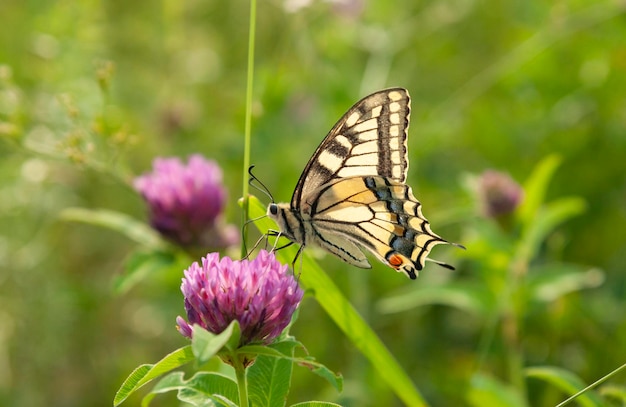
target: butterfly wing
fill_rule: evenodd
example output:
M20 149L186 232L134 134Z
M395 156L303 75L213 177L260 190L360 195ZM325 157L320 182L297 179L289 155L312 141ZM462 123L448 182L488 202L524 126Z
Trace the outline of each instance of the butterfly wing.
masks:
M410 107L410 98L407 90L402 88L390 88L367 96L352 106L334 126L317 149L305 168L298 182L291 201L291 207L295 210L299 209L303 198L310 196L312 192L321 186L342 178L354 176L381 176L401 184L405 181L408 165L406 141L409 123Z
M316 243L351 264L361 267L370 267L357 245L370 251L382 262L395 269L406 273L411 279L415 279L418 271L423 268L428 254L435 245L447 242L431 231L429 224L421 212L421 204L413 195L410 187L402 183L378 176L350 177L323 186L313 193L314 199L303 204L303 210L311 219L312 233L315 238Z

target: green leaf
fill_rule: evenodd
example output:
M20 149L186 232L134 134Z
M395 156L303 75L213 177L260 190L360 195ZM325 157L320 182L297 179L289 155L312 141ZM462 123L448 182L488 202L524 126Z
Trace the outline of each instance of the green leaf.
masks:
M343 407L340 405L335 403L318 401L309 401L307 402L303 402L292 405L291 407Z
M303 357L298 357L277 349L277 346L285 346L284 344L279 343L268 346L256 345L250 345L240 348L238 352L260 355L288 360L292 363L296 363L309 369L314 373L328 381L329 383L339 391L342 391L343 387L343 379L341 375L333 372L325 366L315 361L315 359L309 356ZM299 342L293 341L288 341L290 342L287 346L302 346Z
M258 355L253 365L249 367L247 373L249 398L251 407L276 407L285 405L290 386L293 365L291 361L283 358L262 355Z
M533 268L528 279L528 289L529 295L532 300L543 302L551 302L569 293L585 289L599 287L604 281L605 277L603 272L597 268L585 269L581 266L565 264L555 264L547 266Z
M477 407L492 406L525 407L526 404L521 394L514 388L486 375L478 374L472 378L470 388L466 395L467 400L469 405Z
M155 364L144 364L135 369L124 382L114 397L114 406L121 404L127 397L150 381L159 376L194 360L193 354L191 350L191 346L185 346L169 354Z
M232 352L236 351L239 348L241 340L241 329L238 321L234 319L230 324L225 331L230 329L231 333L229 338L225 345L226 348Z
M534 221L535 216L545 199L545 195L550 181L556 169L560 165L561 159L559 155L550 155L542 160L534 169L532 174L527 179L523 186L524 192L524 198L522 203L516 212L519 220L524 227Z
M605 398L611 400L615 400L617 405L622 405L622 406L626 405L626 386L609 385L605 385L600 388L599 393Z
M376 307L378 311L383 314L387 314L403 312L422 306L438 304L457 308L463 311L474 314L483 316L488 314L493 308L493 300L492 296L483 284L452 282L434 286L416 286L397 294L383 299L378 302Z
M517 252L518 259L525 259L528 261L535 257L540 246L549 233L550 233L559 225L567 220L584 212L586 207L586 203L583 199L575 197L564 198L551 202L538 211L533 222L528 223L523 231L521 240Z
M144 223L137 220L125 214L113 211L102 209L68 208L61 212L59 216L61 220L78 222L107 228L118 232L147 248L164 250L168 245L160 236L158 233Z
M549 366L544 366L540 367L532 367L524 369L527 377L539 379L551 384L558 388L568 395L572 395L585 387L585 384L578 376L571 372L561 368ZM590 390L576 397L576 402L583 407L596 407L604 405L598 395L594 392Z
M424 406L426 403L406 373L380 339L353 307L330 278L308 254L305 249L302 256L302 272L300 276L300 283L307 289L311 290L316 300L360 352L368 359L380 376L406 405L415 406ZM251 220L265 216L265 209L259 200L250 195L249 207ZM284 263L289 264L295 258L297 247L290 246L276 253L277 257ZM256 225L262 233L266 233L268 229L276 229L275 224L268 218L262 218L255 221Z
M177 390L179 400L189 403L195 406L222 406L229 407L238 406L239 400L238 388L236 383L228 377L218 373L210 372L200 372L196 374L188 380L184 380L184 376L182 372L175 372L166 376L157 383L150 393L157 394Z
M238 322L236 320L231 322L227 328L219 334L216 335L206 330L198 325L193 325L192 344L191 346L194 354L200 364L204 364L213 357L217 355L226 345L232 342L239 343L241 333Z

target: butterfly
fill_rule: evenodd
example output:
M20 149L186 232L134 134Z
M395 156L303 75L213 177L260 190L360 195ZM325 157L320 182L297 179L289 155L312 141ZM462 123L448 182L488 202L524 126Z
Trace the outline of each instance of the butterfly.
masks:
M319 246L350 264L362 268L372 268L362 249L369 251L383 263L400 272L404 272L411 279L415 279L427 260L454 269L449 265L426 257L435 245L449 243L431 231L429 223L421 213L421 204L414 196L409 185L405 184L408 166L407 141L410 112L410 99L407 89L391 88L370 94L353 105L336 123L311 157L298 181L290 203L269 203L267 214L279 227L279 234L300 245L298 256L306 245L313 244Z

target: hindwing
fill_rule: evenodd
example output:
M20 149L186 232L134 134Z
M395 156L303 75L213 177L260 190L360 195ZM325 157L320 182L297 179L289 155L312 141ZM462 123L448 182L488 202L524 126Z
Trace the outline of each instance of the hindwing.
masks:
M405 88L392 88L376 92L362 99L349 109L333 127L314 153L304 170L296 186L291 203L292 208L299 209L301 200L309 195L320 186L342 178L354 176L381 176L400 183L405 182L408 165L406 144L410 112L410 97Z
M302 212L310 217L311 228L317 244L330 251L347 262L360 267L369 267L369 263L358 247L363 247L375 255L380 261L397 270L405 272L411 279L415 279L418 271L423 268L428 254L433 246L447 242L431 231L429 223L422 214L420 202L414 197L409 186L389 179L377 176L345 178L321 187L303 204Z

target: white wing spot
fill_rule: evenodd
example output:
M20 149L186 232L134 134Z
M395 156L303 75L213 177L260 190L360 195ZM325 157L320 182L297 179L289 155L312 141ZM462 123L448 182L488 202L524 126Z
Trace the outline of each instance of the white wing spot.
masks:
M357 132L362 132L375 129L379 126L376 119L369 119L358 124L353 127L353 130Z
M373 118L379 117L382 111L382 106L376 106L371 110L371 114Z
M363 176L368 175L376 175L377 173L375 164L372 166L364 165L353 167L344 167L339 170L337 174L340 177Z
M351 152L353 155L357 155L373 153L377 153L378 151L378 146L377 141L373 140L375 141L370 141L358 144L359 145L354 146L354 147ZM396 139L391 139L394 140L398 140Z
M394 150L398 150L400 149L400 145L399 140L397 136L397 134L392 134L394 133L393 129L397 128L396 127L392 127L391 129L390 127L390 133L393 137L394 138L389 139L389 145L390 149Z
M403 95L401 92L395 91L393 91L388 93L388 97L393 101L397 101L403 99Z
M395 102L389 104L389 110L392 112L398 112L401 110L401 106L399 103Z
M393 151L391 155L391 161L394 163L398 163L402 162L401 156L398 150L394 151Z
M343 162L342 158L337 156L326 150L321 152L321 153L318 159L318 164L324 167L330 171L334 173L342 166Z
M398 137L400 133L399 130L399 126L390 126L389 131L390 136L398 138L396 137Z
M358 121L361 116L358 112L354 112L347 118L345 124L347 125L345 126L351 127L358 122Z
M390 114L389 117L390 122L394 124L400 124L400 115L397 113L392 113L394 114Z
M376 130L369 130L371 131L366 131L359 134L358 139L359 137L359 141L364 142L368 141L377 140L378 138L378 134Z
M345 136L341 135L339 135L335 137L334 141L335 141L344 147L348 149L349 149L353 146L352 145L349 140Z
M369 153L364 155L352 157L348 159L345 163L346 166L376 166L378 163L378 154L375 152Z
M394 166L392 170L394 180L395 179L404 179L404 178L401 166Z

